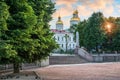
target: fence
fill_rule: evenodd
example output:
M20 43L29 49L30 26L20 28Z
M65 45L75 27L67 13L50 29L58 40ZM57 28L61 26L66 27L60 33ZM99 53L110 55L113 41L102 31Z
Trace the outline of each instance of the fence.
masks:
M103 54L96 54L92 55L93 57L94 62L111 62L120 61L120 54L118 53L105 53Z

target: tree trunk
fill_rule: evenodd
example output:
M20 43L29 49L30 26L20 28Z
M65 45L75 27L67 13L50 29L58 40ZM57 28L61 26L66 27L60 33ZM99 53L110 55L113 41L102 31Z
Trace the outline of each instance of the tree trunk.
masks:
M13 63L14 71L14 73L19 73L20 72L19 63Z

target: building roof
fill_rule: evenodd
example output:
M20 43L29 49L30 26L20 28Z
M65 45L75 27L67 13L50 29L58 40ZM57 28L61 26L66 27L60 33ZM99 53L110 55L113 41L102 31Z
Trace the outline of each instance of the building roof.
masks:
M74 14L78 14L78 10L76 10L72 13Z
M73 13L73 16L70 21L80 21L80 19L78 15L78 11L76 9Z
M80 20L79 16L77 19L77 17L73 17L73 19L72 17L70 21L80 21Z
M60 16L59 15L58 20L56 23L57 24L63 24L63 23Z

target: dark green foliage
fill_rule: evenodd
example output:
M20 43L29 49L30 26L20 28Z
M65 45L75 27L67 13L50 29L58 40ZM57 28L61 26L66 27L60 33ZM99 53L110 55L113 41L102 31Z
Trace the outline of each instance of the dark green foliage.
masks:
M84 36L86 45L85 43L85 48L86 46L89 50L94 49L98 50L98 46L101 46L101 42L102 44L104 40L104 34L101 32L103 32L101 26L102 28L102 23L104 22L103 18L104 20L103 14L100 12L96 12L98 13L93 13L91 17L88 19L88 23L86 27L84 29L84 33L85 35Z
M106 41L105 39L103 46L104 50L111 51L119 51L120 49L119 43L120 45L119 38L120 33L119 35L120 29L119 31L120 27L119 25L120 25L119 21L120 23L120 19L118 18L112 17L108 17L110 18L106 18L105 22L106 22L104 26L105 29L104 29L106 37ZM111 27L111 31L110 33L106 27L105 27L108 23Z
M7 21L9 14L9 10L8 12L9 7L7 6L5 2L0 2L0 63L3 58L5 61L5 58L9 58L16 55L16 52L13 50L11 50L12 47L9 43L8 46L6 42L7 42L9 41L4 41L6 40L2 39L2 37L7 35L4 33L8 30L7 25ZM9 52L12 52L10 55ZM3 61L2 63L4 63Z
M116 23L116 27L114 28L116 28L114 33L114 37L113 35L112 40L113 50L116 51L120 51L120 18L116 18L115 25Z
M43 58L43 59L48 56L49 56L49 54L54 48L58 48L57 47L56 43L53 38L53 32L52 34L49 28L49 24L48 23L52 18L51 16L54 11L55 11L54 8L54 4L49 0L28 0L30 5L32 6L34 11L37 16L37 24L36 24L34 29L36 32L31 35L34 35L33 39L39 39L39 44L42 46L38 46L36 49L38 50L36 50L38 54L39 53L41 54L45 57L43 57L42 58L41 55L36 56L35 60L36 58L37 60L37 57L42 59ZM35 36L36 35L38 36Z
M84 46L86 48L90 51L94 49L94 50L99 51L99 49L107 51L120 51L120 18L111 17L107 18L105 18L101 12L96 12L98 13L93 13L91 17L88 18L88 20L81 21L78 25L76 25L77 28L72 29L75 30L74 32L78 31L79 33L80 46ZM109 32L107 27L105 27L109 24L111 27L111 32Z
M85 34L84 29L87 25L87 20L85 20L80 22L79 23L77 29L77 30L79 33L79 40L80 46L85 46L86 42L84 40L85 35L84 37Z
M19 65L19 63L26 62L31 62L40 61L50 55L50 53L53 49L57 48L57 46L53 38L52 39L53 33L50 31L48 22L52 19L51 16L54 11L54 4L49 0L3 0L3 2L0 2L0 22L1 20L0 27L0 33L1 31L0 38L0 62L1 64L3 60L5 64L6 63L14 63L14 68L18 69L17 68ZM19 72L19 69L18 71L15 72Z
M104 36L102 28L102 24L104 21L104 17L102 13L100 12L96 12L98 13L93 13L91 17L90 16L88 20L85 20L79 23L78 25L78 29L77 30L79 31L80 39L80 45L86 47L89 51L93 49L98 50L98 49L101 45L103 42L105 37Z
M35 45L35 43L38 41L33 41L31 38L31 33L33 33L32 29L33 29L35 24L37 23L37 18L36 20L37 16L34 13L34 12L31 6L29 5L28 5L27 1L23 0L19 1L21 0L14 0L16 1L10 0L9 1L7 0L6 2L9 7L10 5L9 12L10 12L10 16L8 20L8 31L6 31L6 36L7 36L5 40L9 40L10 42L6 44L10 44L11 45L13 50L16 52L16 56L13 59L12 63L15 62L22 62L27 60L28 61L32 61L31 59Z

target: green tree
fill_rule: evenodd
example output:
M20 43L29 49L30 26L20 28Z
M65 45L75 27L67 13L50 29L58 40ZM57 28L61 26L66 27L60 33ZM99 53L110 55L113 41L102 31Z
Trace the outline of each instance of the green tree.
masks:
M114 32L114 36L112 38L112 44L113 46L112 47L114 51L120 51L120 18L116 18L116 22L115 20L116 27L114 28L116 28Z
M7 36L5 35L5 31L9 30L8 29L7 22L7 20L9 16L9 10L8 12L9 7L7 6L5 2L0 1L0 62L3 63L4 63L4 61L6 57L9 58L12 56L14 56L16 54L14 50L11 50L11 45L7 45L6 43L7 41L6 42L3 38L2 40L2 36ZM11 53L13 54L9 54L9 51L13 52ZM8 48L9 48L9 49L8 50ZM5 52L5 53L4 54L4 52ZM2 62L2 60L3 60L3 61Z
M83 32L84 36L84 45L88 50L95 49L97 52L98 50L98 49L104 41L104 34L102 29L102 25L104 21L104 17L102 13L100 12L95 12L97 13L93 13L91 17L89 18L87 23L83 30L84 34Z
M85 21L80 21L78 25L77 30L79 33L79 40L80 46L85 46L86 41L85 43L84 39L85 41L84 36L85 36L84 29L87 25L87 20L83 20Z
M117 31L118 31L117 28L118 30L116 22L117 19L114 17L108 17L110 18L106 18L104 23L104 27L103 27L105 34L106 38L103 44L103 48L108 51L113 51L115 47L114 46L114 41L113 41ZM108 24L110 27L111 28L108 28Z
M38 49L41 54L43 53L45 55L43 56L48 56L50 52L54 49L58 47L56 44L55 40L53 38L53 32L52 34L49 27L51 26L47 23L49 23L49 20L50 22L52 18L51 16L55 10L54 7L54 3L53 3L49 0L28 0L30 5L32 6L35 13L38 17L37 18L37 23L34 29L34 30L38 32L33 35L39 35L40 44L44 46L43 47L42 49L42 46L40 46L41 50L38 48ZM42 44L41 43L42 40ZM43 55L39 55L41 56ZM44 58L46 57L44 57L42 57Z
M38 60L40 61L48 56L49 56L50 52L57 47L57 46L53 38L52 39L53 33L50 31L48 23L51 19L51 14L53 13L52 9L54 9L54 6L52 6L50 10L51 11L50 15L49 12L45 10L47 8L43 7L51 3L52 4L48 6L55 5L49 0L45 0L45 2L40 0L4 0L4 4L5 3L11 8L5 8L5 11L8 10L10 14L8 18L6 23L7 27L5 31L0 34L2 34L0 37L2 41L1 40L0 51L1 52L0 59L1 59L0 62L4 61L6 62L13 63L14 65L14 73L18 73L19 71L19 63L26 62L34 62ZM1 29L2 32L5 29ZM38 4L42 4L42 6L40 5ZM4 19L5 21L6 21L6 19ZM2 24L1 28L3 26ZM40 9L38 8L41 7ZM3 13L2 15L4 15ZM5 42L2 42L3 41Z
M33 32L32 28L33 29L35 24L37 23L37 18L36 20L37 16L34 13L33 9L32 8L27 2L26 0L6 0L6 3L9 7L10 5L9 11L10 15L8 20L7 22L8 28L9 29L5 31L5 36L0 37L5 41L9 41L4 44L6 44L4 49L7 47L9 51L3 50L6 51L3 54L7 53L12 54L14 53L12 52L13 50L15 55L10 57L11 58L4 57L9 60L10 63L13 63L14 67L14 73L20 72L19 71L19 67L20 63L27 61L31 62L33 58L33 56L35 53L35 47L39 45L37 40L32 40L31 37L31 33L33 33Z

